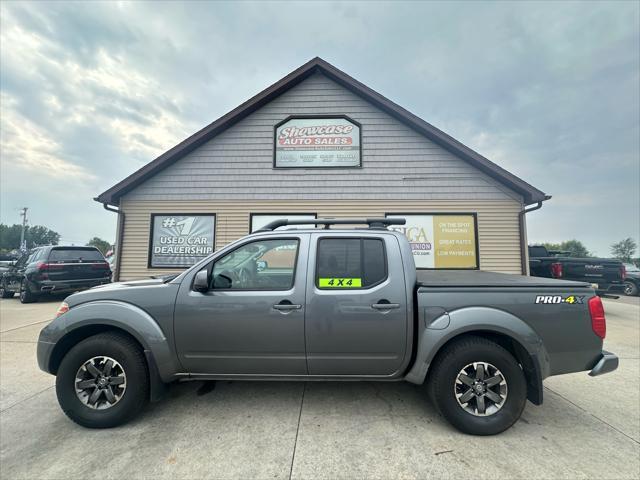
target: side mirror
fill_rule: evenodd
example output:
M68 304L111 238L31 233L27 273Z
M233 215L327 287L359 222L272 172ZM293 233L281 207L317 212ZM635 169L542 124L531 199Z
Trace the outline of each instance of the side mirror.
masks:
M257 272L259 272L263 271L268 268L268 262L262 260L256 262L256 266Z
M209 280L208 271L205 269L198 272L195 277L193 285L193 290L203 293L209 290Z

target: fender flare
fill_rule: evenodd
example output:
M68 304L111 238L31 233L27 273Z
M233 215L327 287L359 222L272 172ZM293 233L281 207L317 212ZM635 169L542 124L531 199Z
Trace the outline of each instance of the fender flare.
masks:
M447 342L461 335L476 332L487 332L502 335L508 337L519 344L529 356L533 363L534 388L539 389L541 404L542 384L542 379L547 377L549 373L549 358L541 338L527 323L514 315L499 309L487 307L466 307L461 309L444 313L430 323L428 327L423 327L421 315L418 326L420 330L415 361L405 378L409 382L420 384L424 383L430 366L436 356Z
M158 324L148 312L134 305L125 302L112 300L99 300L85 303L73 307L57 320L62 320L58 333L57 343L65 337L82 328L100 326L112 327L123 330L137 340L143 348L149 365L151 375L155 369L163 382L170 382L180 369L175 353L164 333Z

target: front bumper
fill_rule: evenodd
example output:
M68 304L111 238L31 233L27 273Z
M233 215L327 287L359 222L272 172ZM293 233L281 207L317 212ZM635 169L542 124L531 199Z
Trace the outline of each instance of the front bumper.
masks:
M38 366L43 371L47 373L54 373L50 371L51 362L51 357L57 342L63 329L62 325L60 325L60 322L56 322L56 319L42 329L39 335L36 353Z
M619 358L614 354L606 351L602 351L601 356L597 363L589 373L590 376L596 376L612 372L612 371L616 370L619 364Z

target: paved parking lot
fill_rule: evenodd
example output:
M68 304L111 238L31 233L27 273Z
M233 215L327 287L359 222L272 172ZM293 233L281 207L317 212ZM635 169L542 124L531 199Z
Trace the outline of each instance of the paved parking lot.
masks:
M175 384L166 400L153 405L133 423L111 430L88 430L71 423L60 410L55 397L54 378L39 371L34 357L38 332L55 313L59 300L22 306L17 299L0 300L0 472L1 478L332 478L639 478L640 470L640 303L637 298L605 301L609 333L604 347L621 356L621 366L615 373L592 379L584 373L551 378L545 382L545 404L539 408L528 403L522 418L512 429L498 436L481 438L459 434L437 415L419 387L402 383L387 384L359 383L218 382L210 392L198 383Z

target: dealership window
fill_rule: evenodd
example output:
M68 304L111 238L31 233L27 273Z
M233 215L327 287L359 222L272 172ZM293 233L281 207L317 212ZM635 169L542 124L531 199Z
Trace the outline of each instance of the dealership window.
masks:
M251 242L234 250L215 262L212 272L211 288L216 289L247 290L288 290L293 286L299 239L275 239Z
M298 220L317 219L317 213L276 213L256 214L252 213L250 216L250 232L253 232L263 227L272 221L282 219L284 218L290 220ZM296 225L296 228L306 228L304 227L312 228L316 225L310 224L308 225ZM286 226L281 228L287 228Z
M179 213L175 214L151 214L151 232L149 244L149 251L148 268L185 268L193 265L213 252L215 243L215 222L216 218L214 214L192 214Z
M316 286L323 289L369 288L380 283L386 279L387 275L386 256L382 239L358 238L324 238L319 240L317 253Z
M407 214L396 213L384 215L388 217L398 217L407 219L405 225L392 225L390 229L403 233L410 243L415 263L417 269L479 269L479 264L477 222L477 215L473 213L415 213Z

